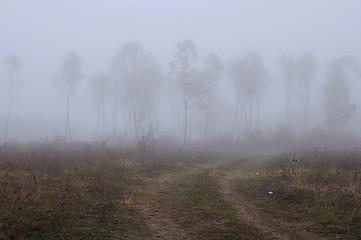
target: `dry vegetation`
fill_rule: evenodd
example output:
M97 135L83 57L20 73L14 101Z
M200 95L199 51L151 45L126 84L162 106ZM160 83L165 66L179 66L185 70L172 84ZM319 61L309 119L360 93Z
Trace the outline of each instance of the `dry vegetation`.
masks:
M145 234L135 210L131 205L131 199L136 193L136 186L143 184L144 180L164 170L168 171L185 167L192 161L197 161L196 157L179 153L175 154L167 153L148 154L116 150L101 145L92 147L86 144L67 148L45 145L26 145L12 144L1 150L0 167L0 209L0 239L72 239L76 238L89 239L104 239L116 236L120 238L141 237Z
M328 238L361 239L361 153L357 151L341 152L332 152L316 148L309 152L297 152L296 157L285 154L277 157L248 157L236 161L213 154L208 156L181 152L140 152L115 149L100 143L91 145L87 143L61 147L55 144L11 144L2 147L0 154L0 239L152 239L157 236L178 236L181 232L192 239L274 239L264 233L263 229L244 219L243 213L224 194L226 188L231 197L241 195L258 209L280 209L277 213L287 220L297 215L305 225L307 231L321 232ZM225 186L226 178L229 173L234 185Z
M324 232L332 236L336 234L348 239L361 239L361 153L357 151L341 152L335 152L321 151L316 147L314 151L298 153L296 159L286 154L272 159L249 162L244 162L245 175L239 185L239 190L250 196L264 200L260 202L266 203L278 208L286 209L294 213L299 213L316 225L316 229L308 229L312 231Z
M179 208L184 209L187 215L194 217L187 219L184 225L198 233L197 239L268 239L261 230L244 219L234 206L225 199L219 181L219 177L214 169L209 169L201 174L195 175L190 175L184 179L184 190L186 193Z

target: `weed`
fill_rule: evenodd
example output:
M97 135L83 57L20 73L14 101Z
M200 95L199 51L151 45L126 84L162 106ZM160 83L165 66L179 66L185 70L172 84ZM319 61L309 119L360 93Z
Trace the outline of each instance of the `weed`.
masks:
M143 183L139 179L158 174L159 171L187 165L194 157L187 155L181 156L168 153L158 153L146 154L109 148L94 148L74 145L67 149L61 149L53 146L45 145L31 146L15 144L9 144L6 155L2 155L0 159L0 215L0 239L100 239L121 238L127 239L140 236L145 232L132 205L132 196L137 195L133 187Z
M361 239L361 224L360 220L361 216L361 156L352 152L344 152L315 154L314 152L303 152L297 162L290 160L285 154L270 160L255 164L249 162L241 165L247 168L247 178L244 178L239 186L248 195L259 198L277 207L283 208L303 214L303 216L316 224L318 231L331 234L340 234L348 239ZM268 191L274 191L274 196L266 198L265 196ZM256 176L256 172L262 173Z
M192 226L201 229L202 236L207 237L207 239L263 239L263 234L253 226L245 222L234 207L224 199L220 191L220 186L216 177L212 175L210 171L201 174L188 176L183 183L185 188L183 196L185 196L183 199L184 209L190 215L194 216L193 221L188 222L189 226Z

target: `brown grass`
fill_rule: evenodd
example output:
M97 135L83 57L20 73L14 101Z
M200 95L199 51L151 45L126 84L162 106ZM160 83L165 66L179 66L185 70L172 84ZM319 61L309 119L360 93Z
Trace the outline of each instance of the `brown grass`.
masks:
M68 149L61 149L47 145L29 146L8 145L6 151L0 154L0 239L72 239L76 238L89 239L128 238L142 238L148 234L137 218L137 214L133 206L136 186L143 184L144 179L156 175L161 171L187 166L195 157L181 153L140 153L129 151L121 151L116 149L72 147Z
M348 239L361 239L361 154L358 152L327 152L325 151L321 153L313 151L300 153L295 162L291 156L283 155L272 159L259 162L249 162L243 166L247 166L247 176L243 179L242 184L248 193L254 196L266 196L275 200L273 204L303 213L305 217L315 222L318 226L318 231L333 234L340 234ZM271 197L266 195L270 190L274 193Z

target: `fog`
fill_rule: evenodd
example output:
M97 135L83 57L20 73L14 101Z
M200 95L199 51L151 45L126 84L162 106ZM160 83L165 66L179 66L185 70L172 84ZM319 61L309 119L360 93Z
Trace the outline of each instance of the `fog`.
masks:
M361 73L359 65L361 61L361 2L356 0L348 1L324 0L284 1L280 0L270 1L206 0L188 1L134 1L56 0L10 1L0 0L0 141L33 141L60 138L69 141L82 141L103 140L115 142L138 142L142 136L153 138L160 142L190 142L241 141L256 138L273 138L279 133L302 137L316 140L307 147L319 145L329 134L343 142L347 146L360 143L355 137L347 138L351 134L360 137ZM308 85L295 85L288 99L285 85L285 73L280 57L292 57L300 62L307 55L313 58L314 71L296 67L299 79L303 76ZM67 56L72 54L82 60L79 69L82 76L70 93L69 112L69 128L67 131L67 94L58 84L66 78L62 68ZM19 71L15 70L13 90L9 91L10 65L5 61L10 56L16 56L22 63ZM96 81L109 81L109 87L103 97L95 105L93 87ZM197 57L182 63L179 52L182 48L193 45ZM252 78L261 81L259 89L248 92L242 82ZM216 72L213 64L207 67L205 61L211 52L218 57L220 69ZM126 50L139 49L135 54L138 62L132 62ZM121 89L114 105L116 75ZM259 63L256 73L243 66L251 66L255 62ZM234 81L239 81L239 105L237 109L237 88ZM95 78L96 74L108 74L103 78Z

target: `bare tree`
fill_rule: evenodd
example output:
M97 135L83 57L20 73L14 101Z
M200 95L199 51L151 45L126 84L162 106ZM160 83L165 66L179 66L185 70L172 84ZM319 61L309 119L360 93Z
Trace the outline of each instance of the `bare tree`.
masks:
M204 140L205 140L209 137L208 135L209 127L211 119L211 115L213 120L213 117L214 112L213 111L213 102L215 99L216 91L220 77L220 73L224 71L224 66L222 62L220 60L219 56L213 53L210 53L206 59L204 60L205 68L203 72L203 76L204 80L205 81L204 86L206 105L206 114L205 112L206 117L204 127Z
M91 79L91 97L94 105L95 105L97 112L97 119L96 136L99 137L100 121L102 124L102 132L101 137L104 138L106 130L105 125L105 107L108 96L110 92L110 79L109 75L101 73L99 73L94 75Z
M168 97L168 101L167 101L170 107L171 114L172 120L172 127L174 136L177 136L181 138L182 136L179 135L179 129L182 129L181 119L181 115L180 111L182 110L182 104L180 100L179 88L178 87L175 74L169 73L163 76L163 78L162 85Z
M21 78L22 68L22 63L20 59L16 56L15 55L11 55L9 56L3 60L3 64L8 67L9 81L9 103L7 112L5 125L4 140L5 142L7 139L7 137L9 125L9 120L14 101L14 95L17 88L22 82Z
M313 80L318 67L316 59L310 53L306 52L300 57L298 59L291 56L285 56L281 57L280 61L280 65L281 65L286 93L286 107L287 123L291 128L294 121L292 121L294 113L296 102L299 102L300 114L298 118L301 120L301 130L307 130L308 126L308 114L310 103L310 86Z
M140 134L144 134L148 126L149 125L153 125L156 118L156 98L159 87L160 73L160 67L148 52L146 52L138 42L127 42L114 60L113 67L113 72L116 72L121 85L123 89L124 103L127 108L132 124L132 134L134 139L140 138Z
M259 129L260 121L260 105L261 97L264 91L268 85L270 79L268 73L263 64L262 58L258 54L254 52L249 52L246 56L241 59L234 59L231 63L229 67L229 75L231 76L236 92L236 106L235 117L233 126L232 131L232 138L234 135L235 128L239 113L240 101L242 100L244 118L246 131L251 131L253 127L252 126L253 119L252 118L254 114L253 111L254 106L256 103L257 115L257 126Z
M286 94L286 115L287 123L288 127L292 127L292 119L296 92L296 84L297 74L296 61L294 57L292 56L282 56L280 60L280 66L281 66L284 83Z
M323 109L325 114L326 120L326 124L331 130L341 131L344 126L345 126L355 113L357 107L356 103L350 103L350 89L348 80L348 76L349 70L354 71L357 69L357 64L351 57L345 57L340 59L335 60L328 64L327 68L326 77L326 81L323 87L324 98L323 105Z
M118 118L118 114L119 106L121 102L121 98L123 97L124 93L123 75L122 70L122 69L118 66L122 64L118 56L118 55L112 59L111 65L109 73L110 73L110 83L112 102L112 125L113 141L116 141L118 132L118 126L117 128Z
M236 104L235 113L232 130L231 133L231 137L234 138L236 128L239 121L240 113L239 113L242 102L241 103L242 86L241 82L245 81L243 78L244 74L242 72L244 71L245 67L244 61L238 58L235 58L229 65L228 73L233 81L233 83L236 95Z
M301 57L297 59L297 67L298 71L297 78L300 91L300 105L302 124L302 129L307 131L308 127L308 114L310 102L310 93L309 95L311 81L312 82L314 80L314 76L318 68L317 62L314 56L313 57L310 53L306 52Z
M55 77L55 83L63 92L65 96L66 100L66 124L64 138L66 141L71 140L70 121L70 111L71 97L75 94L74 89L78 83L83 77L80 70L83 63L83 61L75 54L71 52L63 58L63 63L58 74Z
M173 60L170 64L171 72L176 75L180 88L182 96L184 121L183 124L183 142L186 143L188 139L187 133L188 133L189 118L189 114L191 99L190 86L191 76L195 74L189 74L191 67L192 62L197 61L198 57L195 45L191 40L187 39L177 43L174 53Z
M194 68L192 68L187 72L185 80L183 83L183 85L185 92L185 106L187 110L188 120L188 132L186 132L186 141L192 139L192 134L193 124L196 120L201 118L202 113L207 109L207 94L206 79L204 73Z

